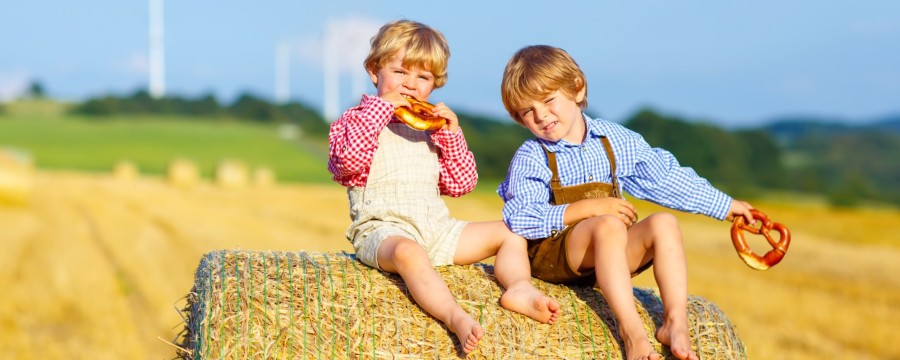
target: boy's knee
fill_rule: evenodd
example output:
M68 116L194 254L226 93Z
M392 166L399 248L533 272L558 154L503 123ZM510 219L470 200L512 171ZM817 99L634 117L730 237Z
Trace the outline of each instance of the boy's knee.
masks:
M678 231L679 227L678 220L673 214L664 212L656 213L649 215L646 220L654 231Z
M421 259L427 259L427 255L422 247L418 244L410 240L411 241L402 241L395 245L391 254L395 262L399 264L406 264L414 262Z
M523 248L527 247L527 240L521 236L511 232L505 235L502 240L502 246L522 247Z
M602 215L589 218L585 220L589 225L593 234L595 239L609 239L607 241L612 241L615 237L611 238L605 235L610 235L614 233L621 233L623 234L627 232L627 227L622 220L612 215ZM622 239L627 239L623 237Z
M619 218L613 215L602 215L589 218L589 221L591 221L594 229L602 231L605 230L627 230L625 223Z

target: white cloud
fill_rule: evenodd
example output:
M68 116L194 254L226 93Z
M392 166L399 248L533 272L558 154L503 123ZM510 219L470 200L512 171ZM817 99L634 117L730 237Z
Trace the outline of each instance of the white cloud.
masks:
M0 72L0 101L10 101L25 94L29 87L31 79L29 72L23 69L18 69L12 71Z

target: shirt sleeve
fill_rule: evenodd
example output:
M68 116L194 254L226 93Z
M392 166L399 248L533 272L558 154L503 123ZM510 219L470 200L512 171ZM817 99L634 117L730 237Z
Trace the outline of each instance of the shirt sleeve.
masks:
M473 153L468 150L467 144L461 128L455 134L445 129L436 130L431 135L432 141L439 149L439 159L440 171L438 183L440 194L455 197L461 196L470 192L475 188L478 178L477 169Z
M394 108L391 103L376 96L363 95L362 99L359 105L344 112L340 118L331 125L329 133L329 154L328 169L333 175L333 180L345 186L365 186L374 154L378 146L378 136L380 132L393 117Z
M535 144L526 143L516 153L512 159L506 180L498 188L498 193L505 203L503 209L503 218L509 228L515 233L527 239L542 239L553 235L565 227L563 220L567 204L557 205L550 205L550 189L549 185L552 174L546 163L545 156L542 149Z
M634 163L630 174L620 178L624 190L633 196L656 203L663 206L682 211L703 214L721 220L727 216L733 198L712 186L708 180L700 176L691 168L681 166L672 153L660 148L651 148L639 134L632 132L628 145L633 155L628 159Z

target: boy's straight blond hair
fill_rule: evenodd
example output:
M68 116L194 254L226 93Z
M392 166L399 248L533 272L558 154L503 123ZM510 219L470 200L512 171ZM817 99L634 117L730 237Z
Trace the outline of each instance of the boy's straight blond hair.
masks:
M365 68L373 73L383 68L401 49L405 49L405 55L402 63L404 67L420 68L431 72L435 77L435 88L440 88L447 82L447 66L450 53L448 43L442 34L435 29L418 22L403 19L390 22L381 27L377 34L371 40L371 49L364 63Z
M535 45L520 49L509 61L505 69L501 85L501 93L504 106L514 120L521 124L519 112L528 106L530 102L542 100L555 91L558 90L574 101L579 92L584 89L584 99L577 104L583 109L587 106L587 84L583 73L573 58L566 52L559 48L543 45Z

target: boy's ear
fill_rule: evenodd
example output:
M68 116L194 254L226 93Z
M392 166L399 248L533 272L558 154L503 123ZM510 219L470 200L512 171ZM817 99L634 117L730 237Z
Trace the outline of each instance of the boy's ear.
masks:
M582 103L585 97L586 93L586 88L580 79L576 79L575 81L578 86L580 86L580 90L577 93L575 98L575 102L578 103Z
M587 93L587 86L582 86L581 88L575 96L575 103L576 103L580 104L583 100L584 102L584 94Z
M368 69L368 67L366 70L374 86L375 85L377 88L377 73L372 71L372 69Z

